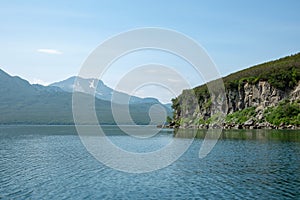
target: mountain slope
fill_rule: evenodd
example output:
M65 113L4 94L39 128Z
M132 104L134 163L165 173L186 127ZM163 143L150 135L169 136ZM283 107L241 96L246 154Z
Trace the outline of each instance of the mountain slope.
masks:
M51 86L47 87L39 85L31 85L26 81L18 77L12 77L0 69L0 124L73 124L72 101L72 94L64 91L60 88ZM101 124L115 124L115 123L111 110L111 102L98 99L95 99L95 106L98 119ZM139 124L148 124L150 120L148 112L153 103L138 103L130 106L130 113L134 121ZM119 105L117 110L120 114L126 110L126 105ZM83 99L90 99L89 94L81 93ZM124 124L129 123L129 119L125 118L120 122ZM85 124L89 124L88 115L86 119L83 123Z
M8 74L1 70L0 73L0 91L1 95L0 100L0 123L4 124L17 123L37 123L37 124L45 122L50 123L57 121L62 121L68 124L72 122L70 119L71 115L69 111L71 107L71 102L67 101L72 97L62 91L52 92L47 89L44 90L45 87L41 86L32 86L26 81L18 77L12 77L8 75Z

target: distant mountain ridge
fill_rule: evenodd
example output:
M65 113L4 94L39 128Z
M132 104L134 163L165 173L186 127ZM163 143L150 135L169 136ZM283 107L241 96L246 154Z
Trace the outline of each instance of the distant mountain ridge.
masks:
M126 100L129 99L129 103L131 104L144 103L160 103L157 99L153 98L142 98L134 96L131 96L125 93L116 91L109 87L104 84L103 81L96 79L87 79L79 77L74 76L65 80L58 82L53 83L48 86L53 86L58 87L67 92L71 92L72 93L75 87L76 87L77 92L78 91L88 94L94 95L94 89L95 91L95 97L102 100L111 101L115 103L126 104L127 104ZM76 86L75 85L76 78L79 84ZM114 98L112 98L113 96L114 94Z
M0 124L74 124L72 109L72 93L65 91L59 87L53 86L44 86L36 84L31 85L29 82L17 76L13 77L0 69ZM148 102L144 102L131 104L129 107L130 113L133 120L136 124L147 124L152 123L148 113L152 105L159 104L166 109L168 115L171 115L171 110L157 101ZM100 124L115 124L111 109L112 103L109 101L96 98L95 101L95 110ZM126 111L126 105L120 105L113 103L118 109L117 111L121 114ZM90 94L83 92L81 95L83 100L90 98ZM121 120L121 124L127 124L131 121L125 118ZM90 124L88 115L82 124Z

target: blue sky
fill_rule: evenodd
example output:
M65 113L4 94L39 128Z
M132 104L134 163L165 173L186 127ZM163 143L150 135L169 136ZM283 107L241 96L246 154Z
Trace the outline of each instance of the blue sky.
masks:
M300 1L296 0L279 1L260 1L256 0L250 1L203 1L199 0L191 1L168 0L162 1L155 0L123 1L55 1L42 1L34 0L20 1L11 0L0 2L0 68L13 75L18 75L31 82L46 83L62 80L70 76L77 75L81 65L90 53L94 49L102 42L113 35L132 29L144 27L158 27L172 29L183 33L192 38L204 47L217 66L221 74L225 75L256 64L299 52L300 42L299 36L300 32ZM115 77L111 76L104 80L108 85L113 86ZM194 80L193 85L201 84L202 80ZM116 69L113 73L119 73Z

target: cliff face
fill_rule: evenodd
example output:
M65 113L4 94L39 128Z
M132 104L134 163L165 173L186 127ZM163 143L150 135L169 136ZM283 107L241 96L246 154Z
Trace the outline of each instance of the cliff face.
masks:
M266 126L273 127L273 124L269 123L266 115L271 113L269 108L276 108L277 106L287 106L282 109L289 109L292 107L292 112L296 117L292 124L296 127L300 125L300 86L299 73L300 65L299 63L300 57L298 53L297 55L271 62L269 67L268 63L261 66L256 66L228 76L223 79L225 84L226 96L223 103L223 111L227 116L223 123L224 128L241 127L243 126L252 127ZM199 128L211 126L212 120L218 114L213 110L217 98L214 98L214 94L211 95L205 85L189 90L184 90L180 96L172 100L174 112L174 124L180 127L185 128L190 127ZM236 116L238 112L238 119L232 120ZM264 75L264 67L268 70ZM280 114L277 118L284 115ZM273 128L278 128L278 126Z
M290 96L288 91L282 91L271 86L268 82L264 81L259 81L258 83L254 84L246 83L240 87L236 90L227 90L227 101L228 109L227 114L250 107L260 107L265 108L269 106L274 106L278 105L279 101Z
M294 90L294 91L291 92L290 96L292 101L294 101L299 100L300 96L300 81L299 81L297 86Z
M300 80L296 87L292 90L283 91L276 88L272 86L266 81L260 81L255 84L246 83L235 89L226 90L226 106L225 111L228 115L248 108L255 108L255 115L252 117L259 121L264 122L264 111L269 107L274 107L279 105L282 100L287 99L294 102L300 99ZM214 114L212 110L213 101L209 94L204 97L202 96L200 100L196 98L192 90L185 90L178 98L180 106L175 110L174 114L174 118L179 126L183 128L192 127L201 127L205 124L205 120L210 119Z

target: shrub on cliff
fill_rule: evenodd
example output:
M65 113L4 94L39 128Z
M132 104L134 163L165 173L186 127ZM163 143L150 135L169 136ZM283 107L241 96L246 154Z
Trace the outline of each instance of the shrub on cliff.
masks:
M287 100L283 101L276 107L271 107L267 109L266 109L265 113L266 119L269 123L279 126L280 124L291 125L300 125L300 104L296 102L291 103Z
M242 124L252 117L256 116L255 107L249 107L247 108L239 111L233 112L235 113L229 114L227 115L225 121L228 123L238 124Z

